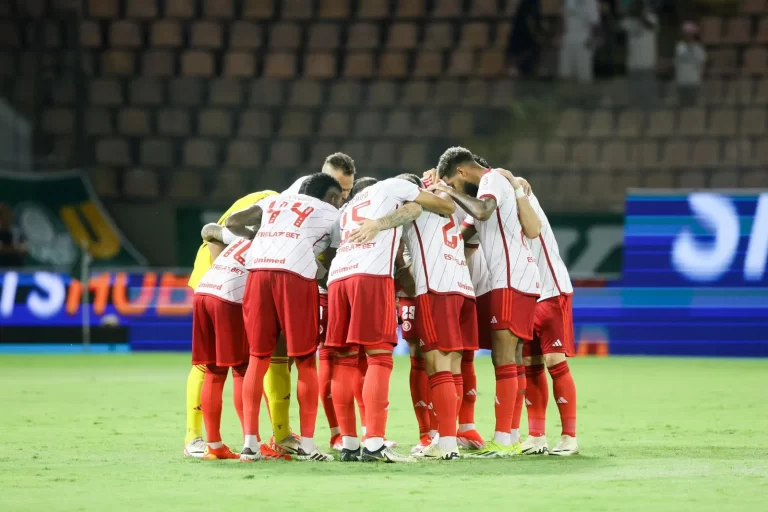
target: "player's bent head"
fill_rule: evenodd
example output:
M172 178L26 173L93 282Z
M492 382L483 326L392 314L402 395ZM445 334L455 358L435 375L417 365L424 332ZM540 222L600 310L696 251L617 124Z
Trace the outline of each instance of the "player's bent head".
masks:
M476 162L473 153L469 150L463 147L451 147L444 152L438 163L437 169L439 177L449 185L467 193L471 193L471 189L476 189L486 169Z
M350 196L356 170L354 161L349 155L339 152L327 156L323 165L322 172L330 175L337 179L342 186L342 191L345 200Z
M420 188L424 188L423 183L419 177L414 174L408 173L404 173L395 177L398 179L402 179L410 182Z
M350 194L349 199L353 199L354 197L365 189L373 185L379 181L375 178L371 177L362 177L355 181Z
M485 158L479 155L475 154L473 154L473 159L481 166L486 169L490 169L492 167L491 166Z
M332 205L337 208L341 206L342 202L342 187L338 180L329 174L323 173L316 173L309 176L302 184L299 193L304 194L319 199Z

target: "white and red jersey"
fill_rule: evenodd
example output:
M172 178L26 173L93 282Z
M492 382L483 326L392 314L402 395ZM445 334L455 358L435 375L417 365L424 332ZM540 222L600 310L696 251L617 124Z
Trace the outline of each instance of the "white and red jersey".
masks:
M242 304L247 277L247 270L245 266L246 253L251 245L251 241L244 238L237 238L220 254L212 264L210 269L203 275L195 291L196 294L204 294L211 295L232 303Z
M400 243L402 227L379 232L375 238L369 242L362 244L347 242L351 232L358 228L360 222L367 219L378 219L387 215L409 201L414 201L421 191L415 184L403 179L391 178L377 183L363 190L348 203L341 217L341 245L331 265L328 283L355 275L386 276L392 278L395 257Z
M481 180L478 192L478 199L489 197L496 199L497 207L488 220L481 221L468 217L465 222L476 227L489 269L491 289L514 289L522 293L536 296L540 295L541 289L540 277L537 265L524 234L518 215L517 200L512 186L506 178L498 173L490 171L485 173Z
M473 249L472 253L467 259L467 263L475 294L478 297L487 293L491 290L489 270L482 247L480 246L479 235L475 234L472 238L464 241L465 249ZM466 212L457 205L455 214L459 223L464 223L468 216Z
M246 260L246 269L251 270L280 270L294 273L308 279L315 279L319 268L315 258L329 247L339 247L339 234L338 227L339 211L330 204L310 196L299 194L281 194L268 197L258 203L263 211L260 229L254 238Z
M441 294L460 294L471 298L475 296L464 252L464 244L459 231L459 222L454 215L444 216L425 211L414 221L404 226L403 236L412 258L412 272L416 286L416 296L429 292Z
M533 254L536 260L541 280L541 293L539 301L562 294L569 295L574 292L567 268L562 259L559 252L559 247L550 224L535 195L531 193L528 197L530 203L540 220L541 224L541 229L539 237L535 239L528 239Z

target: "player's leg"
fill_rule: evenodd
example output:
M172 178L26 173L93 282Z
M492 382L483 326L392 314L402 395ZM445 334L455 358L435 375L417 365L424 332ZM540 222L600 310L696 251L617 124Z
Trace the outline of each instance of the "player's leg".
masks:
M476 429L474 415L477 396L477 380L474 363L475 355L475 350L463 350L461 369L464 387L461 405L459 411L459 425L458 440L460 447L468 449L482 449L485 445L485 441ZM475 318L476 326L474 339L475 343L474 348L480 348L491 349L491 335L490 292L475 298ZM465 338L470 338L472 333L468 331L471 321L462 323L462 328L465 332Z
M518 386L518 391L513 414L512 425L512 437L513 449L518 455L522 451L520 439L520 425L523 406L525 402L526 384L525 367L523 363L523 350L524 342L521 341L517 347L516 354L516 358Z
M455 363L460 361L461 356L460 352L445 352L434 349L424 353L425 364L431 390L433 407L437 417L439 438L437 444L429 447L421 453L425 458L439 458L443 460L459 460L457 439L455 435L457 418L457 396L452 369Z
M409 379L411 397L419 433L419 442L411 451L412 455L418 453L430 445L433 437L430 433L431 417L430 406L431 400L431 395L429 391L429 382L425 367L425 362L419 348L418 338L406 339L409 347L411 365Z
M509 330L504 330L493 330L492 335L492 361L495 369L496 387L495 410L496 422L494 436L494 447L490 447L491 451L501 446L505 450L509 450L512 443L511 432L518 386L516 356L519 338Z
M279 444L284 441L288 443L291 437L290 418L289 412L290 408L291 383L289 359L285 351L285 341L281 332L276 351L272 355L271 361L264 382L265 395L268 401L274 439Z
M233 404L240 422L242 432L244 436L244 423L243 400L243 381L247 371L247 363L232 368L233 380Z
M231 459L238 459L239 455L232 452L222 441L220 430L224 387L229 369L227 366L208 365L202 392L202 405L205 424L207 443L207 450L204 459L208 460Z
M319 348L319 357L318 382L320 397L328 423L331 436L329 444L332 449L341 450L341 437L338 422L333 405L332 394L332 378L334 366L334 349L321 345Z
M202 390L206 373L206 365L216 363L215 345L215 333L212 320L206 310L204 296L195 294L193 301L192 366L187 382L187 395L186 399L187 411L187 428L184 452L185 456L200 458L204 456L207 446L202 436L203 413L201 404Z
M546 438L546 413L549 395L548 382L538 337L536 334L533 341L524 345L524 359L526 379L526 393L525 398L528 421L528 436L521 446L523 455L542 455L548 453L548 446Z
M360 350L358 353L357 368L358 370L357 377L354 381L354 389L353 387L354 398L357 406L361 424L361 431L364 438L366 436L365 405L363 395L363 389L365 377L368 369L368 362L364 350Z

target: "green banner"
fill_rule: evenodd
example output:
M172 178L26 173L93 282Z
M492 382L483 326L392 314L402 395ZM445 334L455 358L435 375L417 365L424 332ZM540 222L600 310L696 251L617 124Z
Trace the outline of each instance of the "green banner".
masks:
M12 173L0 172L0 203L10 204L13 214L13 228L19 230L26 244L28 252L25 261L26 266L50 266L70 268L80 260L82 243L87 243L93 266L123 266L146 265L146 260L125 238L112 221L87 179L79 171L69 172L39 173Z
M179 207L176 212L177 240L177 265L192 268L199 247L201 243L200 230L206 223L216 223L228 207L214 208L201 208L188 206L190 207Z

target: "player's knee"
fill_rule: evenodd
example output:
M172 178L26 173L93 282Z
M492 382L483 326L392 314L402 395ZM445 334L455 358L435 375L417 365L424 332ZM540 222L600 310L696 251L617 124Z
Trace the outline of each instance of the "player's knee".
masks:
M207 371L208 372L217 376L221 376L222 375L226 376L228 372L228 367L215 365L216 364L209 364L205 366Z
M523 364L526 366L535 366L542 365L544 364L544 360L542 356L529 356L523 358Z
M393 361L392 352L381 350L374 350L368 351L366 353L368 357L368 366L382 366L390 368L393 368Z
M312 353L307 355L295 358L295 362L298 369L300 371L308 369L316 368L316 360L315 355L316 354Z
M247 364L243 364L232 368L233 374L233 376L238 377L244 377L247 371L248 366Z
M475 356L475 352L471 350L467 350L462 353L461 362L461 364L473 364L474 362Z
M566 361L566 357L564 353L549 353L543 355L543 361L547 368L549 368L565 361Z
M408 344L410 356L419 358L423 357L420 349L418 340L405 340Z

